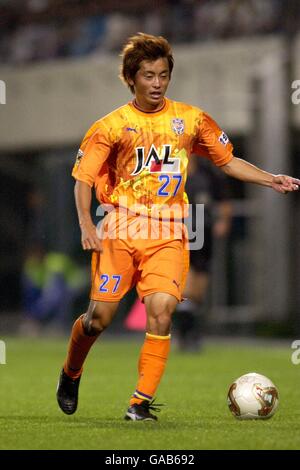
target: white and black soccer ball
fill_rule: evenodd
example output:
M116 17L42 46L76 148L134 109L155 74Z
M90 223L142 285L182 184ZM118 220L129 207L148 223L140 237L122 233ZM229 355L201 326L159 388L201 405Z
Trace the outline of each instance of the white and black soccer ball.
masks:
M241 420L250 419L267 419L273 416L278 406L279 400L278 390L271 380L263 375L255 373L249 373L240 377L232 383L229 389L227 401L230 411L236 418Z

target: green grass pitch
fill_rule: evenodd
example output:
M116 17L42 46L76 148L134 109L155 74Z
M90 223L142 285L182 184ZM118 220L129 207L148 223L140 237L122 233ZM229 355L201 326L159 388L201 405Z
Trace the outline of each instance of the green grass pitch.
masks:
M55 397L56 383L67 346L67 340L6 338L7 363L0 366L0 449L67 449L144 450L241 449L300 449L299 423L300 419L300 367L291 363L291 347L252 346L240 344L209 344L201 354L181 354L173 347L167 369L157 394L157 402L166 404L159 416L158 423L144 423L126 422L123 418L129 398L136 384L136 363L143 338L130 340L118 339L111 340L103 337L93 348L88 358L81 384L78 412L72 416L66 416L58 408ZM266 375L279 387L280 405L274 417L266 421L237 421L229 412L226 401L227 391L231 382L242 374L254 371Z

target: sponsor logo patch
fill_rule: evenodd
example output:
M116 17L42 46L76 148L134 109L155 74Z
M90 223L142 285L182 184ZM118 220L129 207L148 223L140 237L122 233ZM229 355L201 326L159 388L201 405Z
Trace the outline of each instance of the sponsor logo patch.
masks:
M223 132L222 132L218 140L221 141L219 142L225 146L229 143L229 139L227 135Z
M80 148L77 153L76 158L75 165L79 166L77 165L79 165L82 158L84 154L82 150Z

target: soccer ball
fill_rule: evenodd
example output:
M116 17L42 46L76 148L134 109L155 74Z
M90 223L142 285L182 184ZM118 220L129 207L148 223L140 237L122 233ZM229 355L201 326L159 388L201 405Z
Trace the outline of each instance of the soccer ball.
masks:
M279 402L278 390L271 380L261 374L253 373L249 373L240 377L232 383L229 389L227 399L229 408L231 412L236 418L241 420L250 419L267 419L274 415Z

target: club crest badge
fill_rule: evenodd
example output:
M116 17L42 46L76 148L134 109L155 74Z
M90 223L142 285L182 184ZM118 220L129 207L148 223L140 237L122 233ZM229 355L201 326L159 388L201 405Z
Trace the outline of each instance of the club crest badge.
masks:
M171 120L171 125L172 129L175 133L176 135L180 135L184 133L185 126L184 124L184 120L179 118L175 118Z

